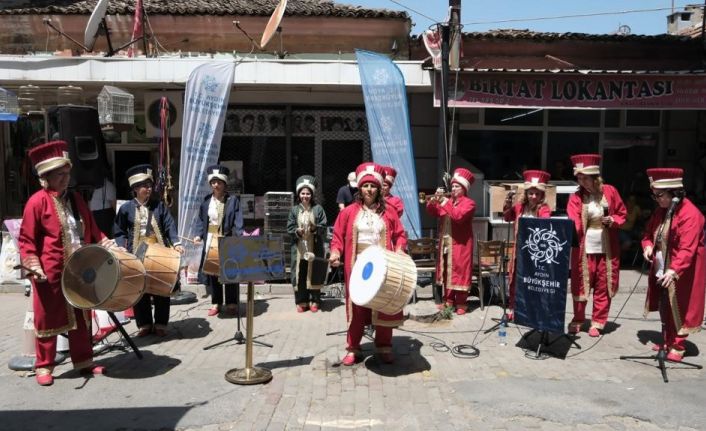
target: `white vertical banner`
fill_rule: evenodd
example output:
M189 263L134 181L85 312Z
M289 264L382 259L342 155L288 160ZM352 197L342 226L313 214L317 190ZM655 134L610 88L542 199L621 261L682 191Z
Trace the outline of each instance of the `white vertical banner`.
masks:
M210 189L207 182L206 170L208 166L217 163L219 154L225 115L235 71L235 62L212 62L196 67L191 73L186 84L182 132L182 139L179 178L178 232L180 236L193 239L198 225L198 214L201 202ZM200 246L197 254L192 248L193 244L186 241L187 251L200 257Z

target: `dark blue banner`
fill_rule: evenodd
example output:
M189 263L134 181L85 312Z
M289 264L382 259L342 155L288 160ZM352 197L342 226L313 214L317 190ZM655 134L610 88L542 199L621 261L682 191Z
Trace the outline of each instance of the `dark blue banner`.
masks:
M519 221L516 248L516 265L514 274L516 290L516 301L514 313L515 323L542 331L557 333L564 333L565 323L565 313L570 260L570 253L574 226L572 220L549 218L551 219L521 217Z

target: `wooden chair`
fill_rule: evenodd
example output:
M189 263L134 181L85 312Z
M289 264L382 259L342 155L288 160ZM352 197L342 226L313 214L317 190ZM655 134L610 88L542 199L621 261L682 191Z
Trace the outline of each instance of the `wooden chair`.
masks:
M415 263L418 274L425 273L432 273L432 286L433 284L433 276L436 271L436 254L437 240L434 238L420 238L418 239L412 239L408 240L408 253ZM416 302L416 288L411 300L411 301Z
M477 260L474 266L475 267L478 295L480 302L480 309L484 310L484 290L483 283L484 279L488 279L494 276L504 276L503 271L503 259L507 249L507 244L504 251L503 249L504 241L496 240L490 241L477 241ZM503 303L505 302L505 293L502 288L500 290Z

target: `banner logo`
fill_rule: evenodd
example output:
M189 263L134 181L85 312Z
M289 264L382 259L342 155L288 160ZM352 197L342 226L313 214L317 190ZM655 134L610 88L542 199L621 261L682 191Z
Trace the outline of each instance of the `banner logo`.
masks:
M530 233L522 248L523 250L526 249L529 256L535 267L537 267L541 264L555 264L559 263L556 259L568 241L561 241L551 223L548 228L539 227L535 228L528 228Z

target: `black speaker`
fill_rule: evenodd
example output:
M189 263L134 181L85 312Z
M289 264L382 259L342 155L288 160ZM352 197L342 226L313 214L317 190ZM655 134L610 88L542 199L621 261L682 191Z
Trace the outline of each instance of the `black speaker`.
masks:
M84 188L89 187L101 187L107 172L107 161L106 148L99 121L97 109L89 106L61 105L49 107L47 111L48 119L48 134L49 140L63 140L67 142L69 150L69 156L72 162L72 176L70 187Z

